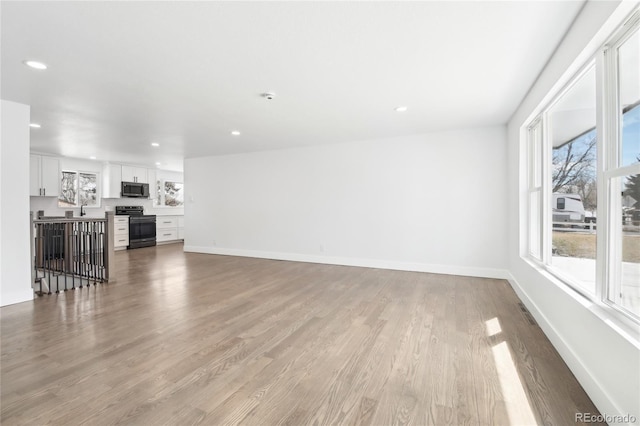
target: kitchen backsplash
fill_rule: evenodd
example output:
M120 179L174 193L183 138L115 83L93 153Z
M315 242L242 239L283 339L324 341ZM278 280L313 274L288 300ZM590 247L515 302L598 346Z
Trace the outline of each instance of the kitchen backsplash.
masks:
M134 198L124 198L110 199L102 198L100 207L85 207L88 217L100 217L104 216L105 211L115 211L115 206L128 206L135 205L144 207L144 214L167 215L184 215L184 207L153 207L153 200ZM45 216L64 216L66 211L70 210L74 212L74 216L78 217L80 213L80 208L64 208L58 207L58 201L57 197L31 197L30 199L31 212L32 210L35 216L40 209L44 211Z

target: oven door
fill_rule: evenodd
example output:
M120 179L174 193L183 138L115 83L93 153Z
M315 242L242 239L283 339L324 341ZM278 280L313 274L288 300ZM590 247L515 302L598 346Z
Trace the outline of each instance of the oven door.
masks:
M131 216L129 229L130 231L130 243L129 248L135 248L152 246L156 246L156 223L155 216L148 217L142 216Z

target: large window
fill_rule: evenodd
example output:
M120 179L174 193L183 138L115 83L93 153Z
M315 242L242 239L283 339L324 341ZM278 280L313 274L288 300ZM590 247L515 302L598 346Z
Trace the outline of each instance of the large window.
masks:
M87 206L90 207L100 207L100 198L98 189L98 173L88 172L69 171L63 170L61 174L60 185L60 194L58 198L58 206L62 208Z
M640 27L637 21L635 27L621 34L606 51L607 57L606 68L608 79L608 91L611 95L612 104L610 122L616 125L611 128L611 142L604 147L608 155L603 176L607 194L610 198L607 214L609 218L608 231L611 241L607 251L608 269L606 279L610 284L606 296L608 301L640 317L640 195L639 191L640 161Z
M154 205L158 206L173 207L182 207L184 204L184 186L182 182L171 181L163 179L156 180L156 187L154 201Z
M537 262L581 294L635 321L640 322L640 26L640 11L635 14L598 53L527 127L528 183L528 257Z
M591 63L583 73L576 78L568 90L560 96L546 114L546 120L549 125L549 142L551 146L551 167L549 171L551 184L551 215L552 255L550 259L551 266L559 273L588 293L595 294L596 268L596 235L594 227L590 223L596 218L597 202L596 173L596 145L597 141L596 118L596 79L595 66Z

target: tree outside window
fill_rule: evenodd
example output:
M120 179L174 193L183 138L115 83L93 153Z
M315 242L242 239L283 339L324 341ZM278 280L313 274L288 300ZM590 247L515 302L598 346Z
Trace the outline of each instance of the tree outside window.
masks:
M86 206L91 207L100 205L100 201L98 191L98 174L89 172L62 171L61 178L61 185L60 194L58 200L58 206L62 208Z
M182 207L184 204L184 184L180 182L161 180L156 181L156 193L154 199L154 203L159 206L172 207Z

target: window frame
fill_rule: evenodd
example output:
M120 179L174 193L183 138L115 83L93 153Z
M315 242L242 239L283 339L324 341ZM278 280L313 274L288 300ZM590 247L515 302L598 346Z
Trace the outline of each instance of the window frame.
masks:
M541 117L537 117L527 128L527 153L528 159L536 158L533 162L527 161L527 207L528 212L527 255L531 257L538 262L543 262L544 256L543 236L544 222L544 189L542 172L543 158L543 144L544 140L543 129L543 125ZM531 205L531 201L534 195L538 197L538 204L536 209ZM534 214L539 218L540 223L536 225L536 230L532 226ZM534 251L534 243L536 247Z
M605 247L603 247L603 264L600 278L604 284L600 289L599 299L606 305L614 310L640 324L640 315L625 308L619 303L621 298L620 288L622 283L622 273L620 269L622 252L622 241L614 237L622 234L622 226L619 213L622 209L619 189L614 188L617 181L634 174L640 174L640 161L621 167L622 157L622 131L623 127L620 100L620 78L618 56L618 49L636 33L640 34L640 10L636 10L631 16L613 35L601 50L602 89L598 94L601 98L602 109L601 114L602 125L607 143L603 143L602 152L603 156L601 165L602 177L597 179L602 181L603 197L606 201L602 213L605 221L607 238ZM610 295L614 289L615 300L611 300Z
M523 126L526 151L526 199L525 204L527 213L526 234L526 249L523 258L550 274L566 287L604 309L616 322L636 329L640 323L640 316L620 304L620 291L616 292L616 300L609 300L611 286L621 286L621 275L617 268L621 254L622 239L617 237L621 232L621 223L615 209L620 206L621 199L612 185L629 175L640 173L640 161L620 168L622 115L619 100L619 78L617 56L619 47L637 32L640 32L640 8L635 8L608 38L560 88L550 94L549 100L538 107L537 111ZM552 248L551 170L553 149L550 136L550 112L560 99L588 72L595 68L596 77L596 125L597 139L596 150L597 226L596 230L595 293L588 292L551 264ZM534 148L535 131L542 134L542 164L537 166L542 174L541 188L533 185L536 163ZM541 194L537 215L541 223L533 224L534 215L531 194L540 189ZM536 256L533 249L535 243L542 249L540 256ZM539 237L539 242L533 241L535 236Z
M58 184L60 188L60 193L57 198L57 207L70 209L73 208L82 208L79 200L80 192L79 183L81 174L88 175L94 175L96 180L96 204L92 205L85 205L84 208L89 209L98 208L102 207L102 199L101 176L100 172L95 171L75 170L67 168L61 169L59 171L59 177ZM60 198L62 194L61 181L64 173L71 173L75 175L76 189L75 200L77 205L73 206L61 206L60 203L61 202Z
M163 178L157 178L153 185L153 189L154 193L153 201L154 207L161 208L173 209L177 209L184 208L184 199L182 204L177 205L173 206L166 204L166 183L169 182L177 183L182 185L182 189L184 190L184 183L173 179Z

